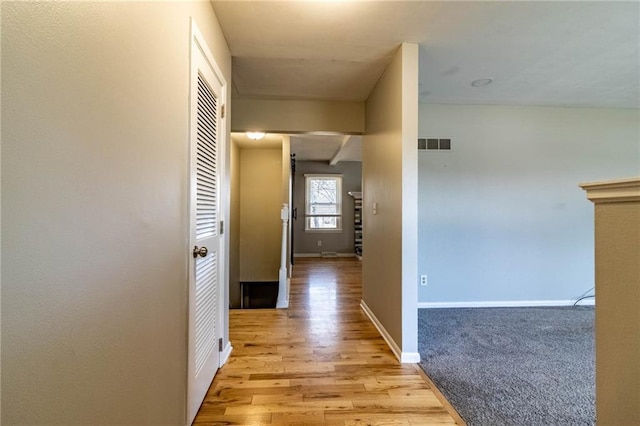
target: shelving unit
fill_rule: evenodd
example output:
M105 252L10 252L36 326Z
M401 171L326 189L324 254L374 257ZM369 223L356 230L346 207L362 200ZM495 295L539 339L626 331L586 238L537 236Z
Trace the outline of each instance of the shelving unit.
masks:
M353 197L355 202L354 207L354 239L355 253L358 258L362 260L362 237L363 233L362 214L362 192L348 192Z

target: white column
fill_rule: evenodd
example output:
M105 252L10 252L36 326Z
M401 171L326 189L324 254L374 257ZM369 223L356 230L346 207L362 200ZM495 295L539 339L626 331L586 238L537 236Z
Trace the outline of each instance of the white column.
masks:
M288 221L289 211L288 204L284 203L281 210L282 230L281 259L279 274L279 289L276 308L288 308L289 302L289 284L287 276L286 259L287 261L287 249Z

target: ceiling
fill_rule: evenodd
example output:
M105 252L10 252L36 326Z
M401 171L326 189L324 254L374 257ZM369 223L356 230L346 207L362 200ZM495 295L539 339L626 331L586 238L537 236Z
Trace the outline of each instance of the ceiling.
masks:
M282 135L278 134L266 134L263 139L257 140L253 140L247 137L245 133L231 133L231 137L233 141L237 144L240 149L250 149L254 148L267 149L282 149Z
M380 1L212 1L233 57L234 96L287 99L316 99L362 101L366 99L401 42L418 42L420 50L419 90L421 103L528 105L640 108L640 2L583 2L579 1L533 2ZM495 82L482 88L471 87L471 81L491 77Z
M290 136L291 144L291 152L296 154L296 159L300 161L330 161L333 159L340 161L361 161L361 148L362 136L344 136L342 135L332 136L300 135Z
M361 152L362 136L336 135L290 135L290 149L291 153L295 153L298 161L357 161L361 161ZM283 135L279 134L266 134L264 138L259 140L253 140L248 138L245 133L231 133L231 137L240 149L281 149L282 143Z

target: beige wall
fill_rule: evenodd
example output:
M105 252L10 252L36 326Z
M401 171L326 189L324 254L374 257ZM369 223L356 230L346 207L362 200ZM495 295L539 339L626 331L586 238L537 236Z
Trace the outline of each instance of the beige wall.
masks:
M282 149L241 149L240 154L241 163L240 175L240 281L278 281L281 245L281 228L280 211L282 203Z
M416 44L403 44L377 84L366 103L366 130L363 143L363 299L396 343L404 353L417 353L417 273L416 260L417 240L417 151L415 147L417 136L418 117L417 84L418 50ZM373 214L373 203L377 203L377 214Z
M229 238L230 242L229 257L229 296L232 308L240 308L240 163L240 150L236 142L231 139L230 174L230 205Z
M587 188L589 198L595 202L595 266L596 288L596 408L597 424L605 426L640 424L640 330L640 227L640 179L635 179L635 185L624 184L616 189L602 188L607 194L599 194L599 188ZM618 201L616 197L623 197L635 201Z
M116 2L3 2L2 7L2 339L2 424L183 424L185 420L187 364L188 142L190 16L194 17L229 83L231 62L227 46L209 2L124 3Z
M272 133L332 132L350 134L362 134L364 130L364 105L360 102L281 100L266 100L233 98L234 113L232 119L232 131L239 132L250 130L259 130Z

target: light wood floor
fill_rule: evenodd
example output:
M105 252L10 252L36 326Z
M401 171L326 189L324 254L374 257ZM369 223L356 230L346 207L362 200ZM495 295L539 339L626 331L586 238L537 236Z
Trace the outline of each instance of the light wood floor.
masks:
M291 284L290 306L288 310L232 310L230 314L230 339L234 349L228 363L219 370L195 420L195 424L254 425L314 425L419 425L462 424L462 421L417 366L399 363L377 331L359 307L361 296L361 270L359 261L352 259L316 259L297 259Z

